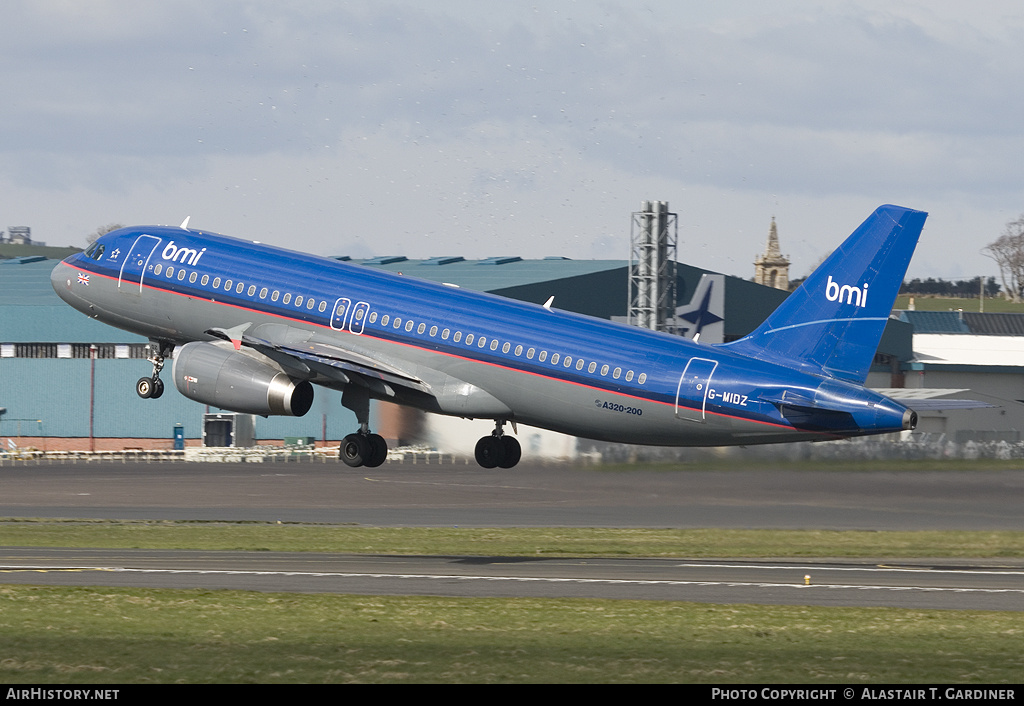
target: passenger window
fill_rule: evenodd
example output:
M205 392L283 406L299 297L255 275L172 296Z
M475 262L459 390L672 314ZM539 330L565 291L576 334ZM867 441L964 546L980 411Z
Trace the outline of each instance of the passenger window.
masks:
M531 360L533 359L535 351L535 349L531 347L527 351L527 358Z
M256 290L256 289L255 285L250 285L247 292L247 296L251 297L255 294Z
M568 368L571 367L572 362L572 358L570 356L566 356L563 362L564 367Z
M273 302L277 302L279 298L279 291L275 289L271 295L271 299Z
M301 307L303 300L303 296L298 294L295 298L295 306L297 307Z
M394 320L393 326L395 329L399 329L401 325L402 320L398 317L397 316Z
M383 326L387 326L389 322L390 318L389 315L386 314L381 317L381 325Z
M378 316L376 312L371 312L370 316L368 318L369 323L374 324L377 320Z
M177 279L180 281L184 280L186 272L183 268L178 271L178 275Z
M316 300L314 298L310 297L307 301L307 305L306 306L307 310L311 310L313 309L315 304L316 304Z
M241 294L245 286L243 282L239 282L236 287L236 290L235 290L237 294Z
M638 378L638 382L639 384L643 384L645 383L647 378L646 373L641 373Z
M209 276L205 274L204 273L201 280L201 284L202 286L206 286L209 282Z
M608 374L609 370L609 365L606 364L602 366L601 370L601 374L602 376L606 376Z
M429 336L433 337L437 336L438 328L436 325L431 327Z
M260 299L264 299L266 298L268 293L268 289L264 287L265 288L262 288L259 295Z
M596 368L596 362L591 362L588 367L588 373L592 374L595 372Z
M407 320L405 328L406 332L411 332L415 323L411 320Z
M191 283L195 283L198 277L197 273L193 271L190 275L189 278L189 282Z
M426 328L426 326L424 323L420 323L417 328L417 333L421 335L425 332Z
M560 357L560 353L553 353L551 357L551 364L553 365L557 365L559 361Z
M486 337L481 336L478 341L478 347L481 348L481 349L485 347L487 341Z
M326 301L321 301L319 305L318 310L321 313L325 311L326 307ZM360 314L361 316L361 311Z
M291 293L285 293L282 302L287 305L290 301L292 296Z
M581 359L577 359L576 368L578 371L583 369L584 365L584 361L581 357Z
M467 346L472 344L474 339L474 334L471 333L466 335L466 344Z
M212 286L214 289L219 288L221 283L221 279L220 277L216 277L213 281Z
M441 338L446 341L449 337L450 331L448 328L444 328L441 334Z
M502 347L502 353L506 354L509 352L510 348L510 344L507 342L505 342Z
M621 375L621 368L617 367L616 367L613 372L613 378L617 380Z
M174 269L171 265L166 268L166 275L169 279L173 277Z
M233 281L229 279L225 281L224 287L225 291L230 291L232 287L233 283Z
M157 264L154 269L154 274L157 275L161 274L163 268L162 264Z
M459 342L462 336L462 335L460 331L456 331L454 335L453 340L455 343Z
M625 380L628 382L632 381L633 377L634 374L632 370L630 370L626 373Z
M539 355L538 357L538 361L541 362L545 362L545 361L547 357L547 352L542 350Z
M517 345L515 350L515 354L517 357L521 355L523 350L523 349L522 345Z

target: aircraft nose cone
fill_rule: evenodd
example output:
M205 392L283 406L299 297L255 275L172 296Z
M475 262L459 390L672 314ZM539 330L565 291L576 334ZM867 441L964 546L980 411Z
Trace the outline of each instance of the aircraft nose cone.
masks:
M80 304L82 300L75 292L75 287L77 283L77 273L70 267L66 266L64 260L52 269L50 277L51 285L55 292L62 300L80 310L82 309Z

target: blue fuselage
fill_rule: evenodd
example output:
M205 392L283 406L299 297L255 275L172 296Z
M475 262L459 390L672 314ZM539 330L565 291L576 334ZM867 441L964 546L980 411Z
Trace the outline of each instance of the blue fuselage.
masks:
M69 257L53 270L52 285L66 302L98 320L150 338L176 344L217 339L208 331L240 329L292 351L309 381L337 390L346 387L343 356L323 355L325 348L348 352L359 360L374 360L394 375L377 387L374 396L443 414L508 420L585 437L620 442L679 446L745 444L833 438L898 431L907 428L907 408L859 385L739 354L726 347L699 345L682 338L336 261L209 233L170 227L126 228L103 236L89 251Z

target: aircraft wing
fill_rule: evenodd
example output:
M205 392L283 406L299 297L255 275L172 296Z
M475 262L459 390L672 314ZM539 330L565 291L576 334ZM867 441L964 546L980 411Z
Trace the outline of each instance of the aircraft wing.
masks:
M424 381L396 367L375 358L370 351L359 351L347 346L343 348L332 341L319 340L317 334L285 325L270 324L257 327L251 335L244 332L249 326L243 325L232 329L210 328L206 333L231 342L237 347L245 345L288 367L305 373L314 372L342 383L350 382L353 376L358 377L361 382L393 396L393 392L387 391L387 386L396 386L430 393L430 388Z

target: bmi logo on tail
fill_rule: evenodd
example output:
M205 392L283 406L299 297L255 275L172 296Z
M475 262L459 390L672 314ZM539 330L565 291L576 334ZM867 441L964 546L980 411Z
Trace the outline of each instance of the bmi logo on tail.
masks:
M834 281L829 274L826 287L826 298L830 301L841 301L845 298L846 304L854 304L859 307L865 307L867 303L868 284L866 283L860 288L849 285L840 285Z

